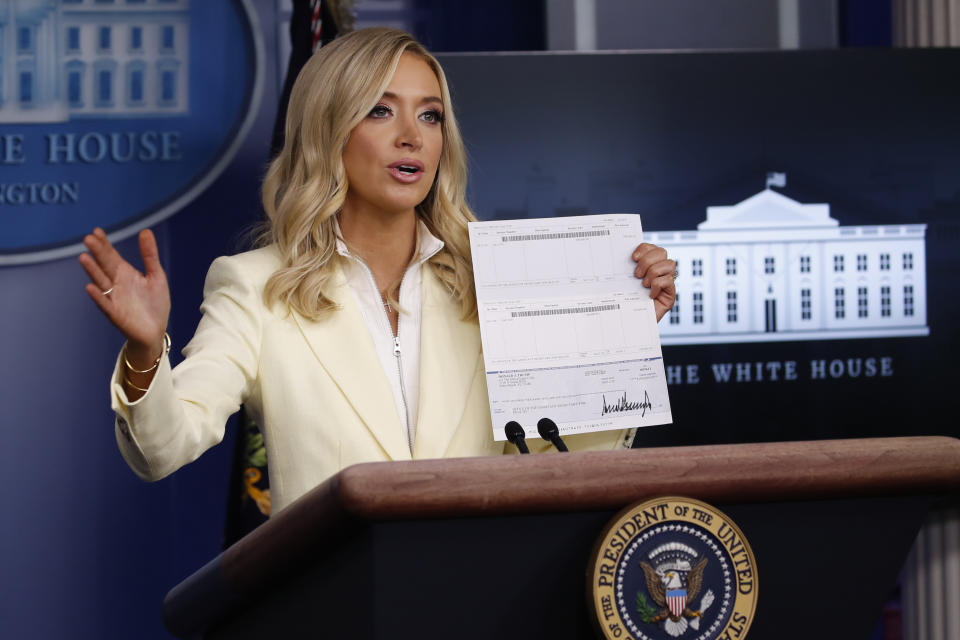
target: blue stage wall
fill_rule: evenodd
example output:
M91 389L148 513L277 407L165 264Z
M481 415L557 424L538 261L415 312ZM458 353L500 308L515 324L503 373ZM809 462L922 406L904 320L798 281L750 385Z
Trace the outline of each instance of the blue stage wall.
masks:
M134 476L117 452L107 384L122 338L93 305L83 288L88 279L73 255L51 261L0 266L0 289L4 302L0 325L4 366L0 398L5 463L0 464L0 484L9 490L0 524L0 561L4 583L0 587L0 635L6 638L147 639L169 638L160 618L162 600L168 589L221 551L233 435L229 429L225 443L167 479L148 485ZM221 6L241 14L252 6L254 26L263 42L263 92L249 132L224 171L190 203L154 228L173 295L170 325L175 363L198 322L203 279L210 262L217 256L243 249L243 232L260 219L258 186L266 163L281 79L276 77L276 10L273 1L218 0L218 7L206 1L190 3L195 16L191 34L191 54L200 56L212 30L202 16ZM104 170L95 176L81 176L81 205L94 211L87 218L114 231L123 228L109 219L96 220L96 200L100 191L142 190L142 180L151 181L150 167L145 163L136 179ZM197 89L194 114L212 110L205 118L212 133L238 105L220 105ZM21 132L28 140L61 125L0 123L0 132ZM233 42L208 55L230 55L233 78L244 76L241 42ZM25 208L8 202L0 205L5 229ZM135 238L119 242L120 253L140 265ZM176 126L176 117L151 119L151 126ZM11 167L0 165L0 182L13 182ZM195 74L191 81L200 86L221 80ZM26 156L28 161L43 157L43 148ZM135 128L136 120L111 121ZM195 70L207 66L194 59ZM37 168L36 181L45 175Z
M955 277L957 264L959 176L957 53L952 51L831 52L621 55L443 56L471 156L471 199L480 218L630 211L641 213L646 231L697 229L708 206L736 204L763 189L766 171L787 172L786 195L802 203L829 203L841 225L926 224L927 337L665 346L666 364L698 365L699 383L684 381L670 386L676 425L648 429L639 437L642 445L958 432L938 414L949 409L952 388L951 355L957 352ZM0 267L0 291L5 302L0 324L5 365L0 394L5 451L0 480L7 493L0 529L4 581L0 602L5 638L164 638L159 605L166 590L220 551L231 450L229 441L164 481L145 485L128 470L115 449L107 382L121 340L82 291L86 278L73 256L51 261ZM214 257L242 249L241 233L259 218L257 187L265 162L277 97L277 79L269 74L253 128L225 172L185 208L155 227L173 293L172 333L175 359L197 322L204 272ZM892 376L809 378L723 385L711 380L711 366L717 363L832 360L891 357ZM256 5L269 70L276 69L273 2ZM125 256L136 258L135 241L119 244Z

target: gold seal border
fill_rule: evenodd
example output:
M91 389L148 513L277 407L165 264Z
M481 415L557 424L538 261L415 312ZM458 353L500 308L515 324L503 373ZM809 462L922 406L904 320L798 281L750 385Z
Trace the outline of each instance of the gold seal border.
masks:
M718 509L707 503L685 496L660 496L629 505L614 516L598 538L591 553L587 574L587 592L588 608L592 608L600 636L609 640L636 640L620 615L616 600L616 570L622 554L638 535L649 528L668 523L686 523L698 526L710 532L730 557L736 595L729 620L714 636L717 640L745 638L756 612L758 587L756 559L746 537L734 521ZM622 531L632 529L628 539L624 542Z

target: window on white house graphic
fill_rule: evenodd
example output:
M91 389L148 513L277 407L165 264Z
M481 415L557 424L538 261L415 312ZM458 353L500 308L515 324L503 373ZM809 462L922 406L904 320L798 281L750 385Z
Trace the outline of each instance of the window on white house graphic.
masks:
M169 52L173 50L175 42L175 32L173 26L166 25L161 28L161 49L165 52Z
M678 296L675 300L674 305L670 311L669 324L675 325L680 323L680 301Z
M29 106L33 105L34 95L34 79L33 72L28 70L19 72L19 90L20 102L22 106Z
M890 271L890 254L885 253L879 255L880 261L880 271Z
M867 254L857 254L857 271L860 272L867 271L868 264L867 259Z
M810 256L800 256L800 273L810 273L811 269L811 260Z
M693 292L693 324L703 324L703 296L702 292Z
M98 74L98 100L102 103L109 103L112 99L112 75L110 71L106 70L101 70Z
M141 106L144 102L144 90L145 64L141 61L135 61L128 64L127 73L127 83L128 87L127 94L127 101L130 106Z
M693 259L691 265L692 265L691 272L692 276L699 277L703 275L702 259Z
M858 287L858 318L868 318L868 291L867 287Z
M914 315L914 291L912 285L906 285L904 288L904 316L911 317Z
M731 276L735 276L737 272L737 263L735 258L726 258L726 275Z
M889 286L881 286L881 298L880 302L881 306L881 317L891 317L891 290Z
M737 323L737 295L736 291L727 291L727 321L730 323Z
M834 295L835 319L841 319L845 318L845 299L844 288L840 287L834 288Z
M175 100L176 92L176 79L175 72L171 71L165 71L162 73L161 100L164 102L171 102Z
M158 63L157 68L157 80L159 81L158 94L158 102L159 106L168 107L177 107L178 73L179 62L172 60L163 60Z
M99 30L98 44L100 51L108 51L111 47L111 27L107 26L102 26Z
M833 263L834 272L844 272L844 255L833 255Z
M908 252L903 254L903 270L908 271L913 269L913 254Z
M24 54L34 53L34 39L33 28L28 26L24 26L17 29L17 53Z
M139 26L131 27L130 36L130 47L131 51L140 51L143 47L143 29Z
M81 107L83 103L82 87L83 77L82 69L68 69L67 74L67 96L70 107Z
M80 31L79 27L68 27L66 34L66 49L70 52L77 52L80 48Z
M807 288L801 290L801 320L812 320L812 308L811 289Z
M769 275L775 273L775 257L764 257L764 273Z
M93 91L93 96L94 106L99 107L113 107L115 98L114 89L114 79L116 68L116 63L107 60L97 62L94 66L93 77L94 84Z

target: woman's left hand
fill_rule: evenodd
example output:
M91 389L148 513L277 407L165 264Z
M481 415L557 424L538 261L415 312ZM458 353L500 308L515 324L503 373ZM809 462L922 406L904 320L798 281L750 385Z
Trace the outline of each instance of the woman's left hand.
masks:
M666 312L672 308L676 300L675 277L677 266L675 261L668 259L666 250L661 247L647 243L642 243L634 251L632 256L637 265L634 272L636 277L642 279L644 286L650 288L650 296L654 303L658 323Z

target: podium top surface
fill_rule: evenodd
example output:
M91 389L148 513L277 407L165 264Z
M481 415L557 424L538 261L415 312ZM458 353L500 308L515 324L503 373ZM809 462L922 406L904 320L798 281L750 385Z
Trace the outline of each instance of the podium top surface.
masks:
M821 498L932 492L960 487L960 440L946 437L901 437L886 438L674 447L562 454L426 460L410 462L358 464L348 468L303 498L308 504L324 493L336 497L344 509L355 516L372 520L406 518L475 516L557 511L616 509L650 496L680 494L715 503L776 501Z

